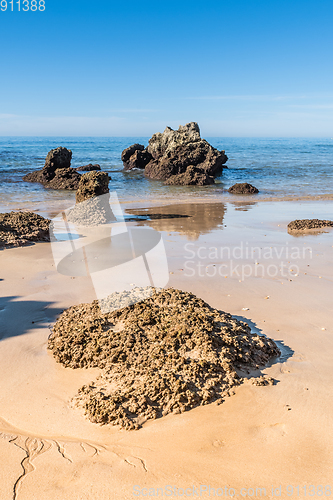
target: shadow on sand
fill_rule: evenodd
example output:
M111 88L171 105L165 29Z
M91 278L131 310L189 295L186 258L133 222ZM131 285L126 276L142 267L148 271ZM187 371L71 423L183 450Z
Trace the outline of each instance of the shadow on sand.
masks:
M269 361L262 369L270 367L277 363L283 363L293 356L294 352L289 346L285 345L282 340L274 340L274 341L281 352L280 356L274 358ZM237 320L242 321L248 324L251 329L251 332L259 335L260 336L266 336L262 329L258 328L258 326L254 322L243 316L233 315ZM261 375L261 369L251 373L249 376L257 376ZM278 380L275 380L275 384L279 382Z
M52 302L48 302L28 300L21 300L21 297L17 296L0 297L0 340L16 336L23 335L34 329L49 328L51 325L61 313L63 309L52 307Z

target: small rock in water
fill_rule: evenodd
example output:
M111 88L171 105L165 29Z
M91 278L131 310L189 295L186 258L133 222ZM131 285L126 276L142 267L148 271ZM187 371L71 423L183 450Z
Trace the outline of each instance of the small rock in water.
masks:
M301 220L295 220L289 223L287 227L288 227L288 232L292 233L293 232L297 232L309 230L320 230L324 228L333 227L333 221L329 220L309 219L305 219Z
M254 186L248 183L236 183L228 189L229 192L233 194L255 194L259 193L259 190Z

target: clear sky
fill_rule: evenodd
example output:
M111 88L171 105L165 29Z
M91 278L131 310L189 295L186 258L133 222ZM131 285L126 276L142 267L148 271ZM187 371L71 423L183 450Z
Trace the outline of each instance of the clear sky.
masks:
M0 13L0 135L115 136L148 136L168 125L174 128L189 121L198 121L203 136L284 136L333 137L333 0L279 0L191 0L118 1L108 0L45 0L45 12L22 12L23 0L20 13L16 2Z

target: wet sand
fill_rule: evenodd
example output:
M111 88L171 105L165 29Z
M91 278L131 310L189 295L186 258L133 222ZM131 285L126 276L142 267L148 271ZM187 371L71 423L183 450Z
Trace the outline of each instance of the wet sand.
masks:
M241 385L221 406L213 404L197 408L180 415L171 415L146 423L139 431L127 431L111 426L99 426L88 421L80 410L72 408L69 403L79 387L95 378L96 370L69 370L56 363L46 346L51 327L60 311L74 304L91 301L96 297L89 277L60 276L55 270L50 243L39 243L31 247L7 249L1 252L0 347L0 460L1 500L14 499L128 499L150 494L168 485L179 488L202 488L202 498L214 497L204 488L223 488L223 495L244 498L256 497L256 488L262 488L261 497L272 498L272 487L281 489L280 499L293 498L309 496L312 487L330 485L333 443L332 410L332 288L333 276L332 253L332 231L295 237L287 233L287 223L296 218L331 218L333 202L244 203L182 204L130 204L126 215L133 217L133 207L153 213L182 216L129 222L130 225L150 225L162 233L168 259L170 278L168 285L194 293L210 304L248 322L254 331L263 333L275 340L282 351L281 359L261 371L278 382L273 386L258 387L248 384Z

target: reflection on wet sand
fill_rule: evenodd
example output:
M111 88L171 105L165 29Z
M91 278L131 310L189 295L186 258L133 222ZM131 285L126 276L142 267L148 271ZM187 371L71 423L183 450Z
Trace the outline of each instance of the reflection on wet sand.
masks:
M197 203L187 203L183 204L175 204L166 206L136 209L126 209L126 213L135 216L146 217L138 221L138 225L147 225L159 231L177 232L180 234L186 235L189 240L196 240L202 234L208 233L213 230L219 228L223 229L223 221L226 210L225 204L221 203L207 203L203 204ZM138 220L131 217L126 220Z
M231 204L235 207L236 212L237 211L247 211L254 207L254 206L258 204L255 202L238 202L240 203L235 202Z

